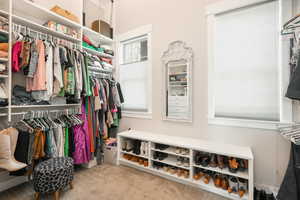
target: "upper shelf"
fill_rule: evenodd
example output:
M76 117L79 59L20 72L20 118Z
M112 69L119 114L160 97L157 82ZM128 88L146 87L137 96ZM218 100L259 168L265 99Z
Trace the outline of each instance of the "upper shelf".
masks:
M24 16L37 18L44 23L50 20L57 22L75 29L79 29L81 28L81 24L72 21L53 12L52 11L28 0L14 0L13 5L14 10L13 11L15 15L19 15L20 13L25 14ZM29 16L28 15L29 13L33 14Z
M83 27L83 33L89 37L93 40L99 40L99 37L102 44L112 45L113 43L113 39L112 39L101 34L95 31L94 31L87 27Z
M0 16L8 17L9 16L8 12L0 9Z

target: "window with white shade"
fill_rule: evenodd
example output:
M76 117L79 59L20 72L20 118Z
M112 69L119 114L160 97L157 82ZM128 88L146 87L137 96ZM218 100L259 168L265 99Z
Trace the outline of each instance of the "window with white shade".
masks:
M125 102L123 106L124 111L129 113L142 114L147 114L151 113L151 97L152 99L151 90L151 67L149 51L150 35L150 31L136 31L136 30L131 33L127 33L119 37L119 78L122 88L124 94Z
M241 5L241 7L217 12L209 15L209 65L209 115L210 119L219 119L211 122L219 122L224 125L234 123L238 120L246 122L247 126L253 121L259 122L258 127L261 127L261 122L272 123L280 122L285 120L281 109L286 105L286 111L291 109L291 106L283 103L283 92L281 89L281 82L283 78L283 72L281 66L282 57L281 50L283 45L280 40L280 4L278 1L260 2L253 5L253 0L251 5ZM291 119L288 115L287 120ZM220 119L223 119L222 123Z

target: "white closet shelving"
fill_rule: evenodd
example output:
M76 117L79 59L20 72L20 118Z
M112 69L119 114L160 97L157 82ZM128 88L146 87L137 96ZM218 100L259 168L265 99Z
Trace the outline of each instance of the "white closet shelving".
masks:
M0 15L9 18L9 31L0 31L1 34L5 34L9 36L9 54L8 58L11 58L12 42L11 40L13 24L19 24L27 27L39 32L72 42L81 47L82 45L82 35L89 32L95 40L99 40L103 44L108 45L113 47L114 43L114 40L83 26L81 22L79 23L72 21L53 12L47 8L28 0L8 0L0 4ZM0 75L0 80L4 79L8 89L9 103L7 107L0 107L0 118L2 122L4 122L3 117L7 117L7 121L11 121L12 116L19 115L20 111L39 110L61 109L72 108L79 108L82 104L66 104L44 105L12 105L11 99L12 95L12 78L13 74L11 70L11 59L0 59L0 63L6 63L8 71L7 75ZM9 172L0 170L0 192L25 182L27 181L27 177L24 176L18 177L9 176ZM49 28L43 25L49 21L53 21L74 29L79 32L79 39L71 36ZM111 58L114 57L107 54L90 51L89 53ZM82 17L82 6L77 7L81 16L77 16L81 21ZM63 0L70 4L74 3L73 1ZM78 0L80 1L79 5L83 5L84 0ZM68 10L68 7L64 8Z
M28 0L9 0L9 6L11 7L5 10L0 6L0 15L11 19L10 30L12 30L12 24L14 23L31 28L32 29L39 32L72 42L80 46L82 45L82 35L87 34L93 40L97 40L101 43L112 47L113 50L114 40L94 31L89 28L82 25L82 23L78 23L61 16L42 6ZM0 113L0 117L8 116L8 121L11 121L11 117L16 109L45 109L55 107L59 109L62 109L66 107L78 107L81 105L79 104L47 105L29 105L19 106L11 104L12 87L12 75L11 68L10 59L0 59L0 63L7 63L9 71L7 75L0 75L0 79L7 79L6 85L8 83L9 106L0 108L3 111ZM45 23L51 20L58 23L65 25L79 32L79 39L71 36L49 28L43 25ZM92 54L108 58L114 58L114 56L101 52L83 47L82 49L91 54ZM12 31L0 31L0 33L10 35ZM77 17L81 19L82 15ZM12 45L10 40L10 49Z
M124 132L118 134L118 163L157 175L161 176L168 179L192 186L215 193L230 199L239 200L253 200L253 166L254 158L250 147L242 147L233 145L229 145L217 143L213 143L208 141L181 137L170 136L132 130ZM205 184L202 180L194 180L193 176L197 168L235 177L244 179L248 181L248 191L242 198L238 196L238 194L229 193L225 190L215 187L212 179L209 184ZM248 171L233 173L226 168L223 170L217 167L205 167L195 164L194 158L195 152L206 152L231 157L248 160ZM148 142L148 149L147 156L141 155L137 155L133 153L122 150L122 145L124 141L130 139ZM177 176L177 175L166 172L161 169L154 168L154 162L162 163L185 170L189 171L189 177L187 178ZM128 160L123 157L126 154L136 156L148 160L149 164L148 166L141 165L136 162ZM176 156L180 156L189 160L188 166L177 165ZM154 159L153 156L154 152L162 152L168 154L168 157L162 160ZM180 154L174 150L178 147L187 149L189 153L187 154ZM162 150L155 148L155 144L162 144L170 146L166 150Z

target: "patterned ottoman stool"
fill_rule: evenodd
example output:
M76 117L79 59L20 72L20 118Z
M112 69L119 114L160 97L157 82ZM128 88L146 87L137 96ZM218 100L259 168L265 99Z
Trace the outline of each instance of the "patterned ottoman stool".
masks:
M57 158L53 158L38 164L34 171L33 178L34 176L33 183L35 192L35 199L38 200L40 199L40 194L50 193L54 193L54 199L57 200L59 199L59 191L63 189L70 184L70 188L73 189L72 180L73 182L73 170L74 172L73 163L73 159L68 157L59 157Z

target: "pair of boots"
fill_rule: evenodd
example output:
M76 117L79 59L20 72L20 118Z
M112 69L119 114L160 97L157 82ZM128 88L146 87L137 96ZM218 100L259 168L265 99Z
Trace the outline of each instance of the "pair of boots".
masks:
M12 128L7 128L9 129L5 129L0 132L0 168L4 169L11 172L14 171L16 171L26 167L27 165L16 160L15 161L14 155L17 143L18 137L18 132L16 129Z

